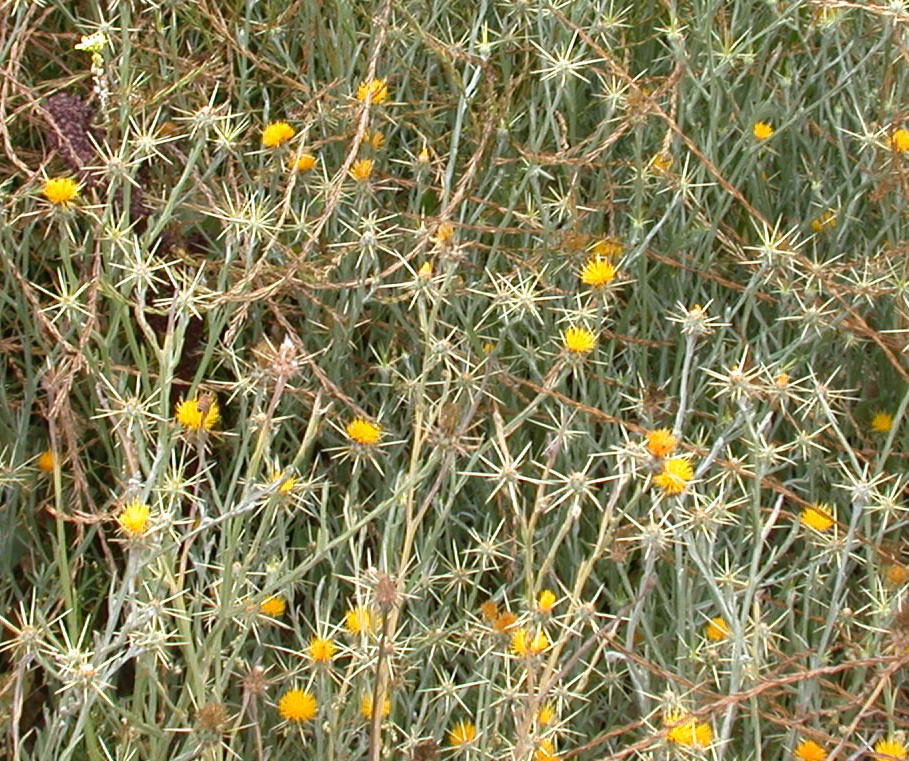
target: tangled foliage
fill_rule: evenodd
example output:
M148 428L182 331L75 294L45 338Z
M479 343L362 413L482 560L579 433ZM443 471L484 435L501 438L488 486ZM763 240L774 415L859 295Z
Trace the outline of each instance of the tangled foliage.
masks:
M0 161L0 710L6 758L42 761L306 758L345 761L451 756L548 761L559 758L904 759L909 618L904 513L909 292L905 235L909 133L904 127L909 17L901 3L794 0L712 2L461 0L296 3L164 0L114 3L5 1L2 5Z

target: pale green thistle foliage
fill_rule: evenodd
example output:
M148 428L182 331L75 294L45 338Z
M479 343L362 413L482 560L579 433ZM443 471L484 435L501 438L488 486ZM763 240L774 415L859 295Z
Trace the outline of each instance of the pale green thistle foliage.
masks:
M11 115L0 182L2 310L0 378L0 704L11 757L30 759L312 758L318 761L442 758L664 757L669 753L790 761L806 737L841 757L900 747L902 673L891 668L907 644L904 551L909 276L906 271L904 71L891 46L900 11L861 3L834 9L784 2L668 5L627 0L349 3L104 3L41 3L4 2L2 65L19 83L6 94ZM53 206L41 192L49 177L78 184L78 203ZM148 530L125 535L116 518L127 504L149 505ZM289 143L262 146L263 126L286 122ZM218 424L187 426L175 406L190 399L194 418ZM587 283L580 276L591 259L609 265ZM823 503L825 520L801 519ZM370 105L358 90L377 81ZM721 619L726 637L706 633Z

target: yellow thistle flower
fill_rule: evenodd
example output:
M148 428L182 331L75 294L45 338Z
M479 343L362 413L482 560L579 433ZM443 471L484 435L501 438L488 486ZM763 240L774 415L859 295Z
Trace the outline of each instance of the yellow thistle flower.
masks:
M492 600L488 600L480 605L480 611L485 620L490 623L494 623L499 615L498 606L496 602Z
M604 259L597 257L587 261L581 271L581 282L585 285L599 288L607 285L615 279L616 275L616 269L610 262Z
M452 224L446 221L439 224L436 230L436 234L430 239L437 245L443 247L448 246L452 241L454 233L454 228Z
M41 471L49 473L53 471L56 463L56 457L53 451L49 450L46 450L40 454L36 462L37 466Z
M657 171L664 174L668 172L671 168L673 163L673 156L668 153L659 153L654 155L650 162L650 166Z
M557 595L551 590L545 589L540 592L537 603L537 612L544 614L550 614L557 601Z
M591 331L579 326L572 326L563 331L563 342L566 349L570 352L576 354L585 354L590 352L594 349L596 341L595 335Z
M296 132L292 126L285 122L280 121L268 124L263 131L261 139L262 145L267 148L273 148L278 147L295 136Z
M385 144L385 137L384 133L378 130L373 131L367 131L364 137L366 142L376 151L380 149Z
M802 740L792 753L800 761L825 761L827 754L826 750L817 743L812 740Z
M711 618L705 626L705 635L707 639L713 642L717 642L725 640L729 635L731 631L728 624L722 616Z
M371 95L371 100L372 104L377 105L385 101L388 96L387 79L374 79L370 81L364 81L358 86L357 95L358 100L365 101Z
M79 184L70 178L64 177L55 177L46 180L43 190L43 194L50 203L60 206L66 206L78 196L79 190Z
M122 531L130 538L136 538L140 537L146 533L149 526L151 511L148 505L143 504L136 499L125 506L117 517L117 521Z
M363 633L369 633L374 630L377 623L376 618L372 612L365 606L357 606L348 610L345 616L345 627L351 635L357 636Z
M451 746L456 747L460 747L472 743L476 737L476 728L475 724L467 720L460 720L448 731L448 741Z
M646 447L651 454L655 457L661 458L670 455L675 449L678 443L678 440L667 427L646 432Z
M890 146L895 152L904 153L909 151L909 132L905 129L898 129L890 136Z
M513 632L512 637L511 652L520 657L526 657L538 655L547 649L550 643L546 634L542 629L538 630L531 638L530 632L524 627L518 627Z
M296 477L290 475L281 483L277 490L278 493L283 494L288 494L292 492L296 483ZM286 472L282 470L272 474L271 482L273 484L278 482L285 478Z
M376 445L380 440L382 432L378 426L361 418L357 418L349 423L345 429L347 436L359 445L368 447Z
M537 719L541 726L546 726L552 723L556 716L555 711L551 704L548 703L538 710Z
M664 461L662 472L653 479L654 483L666 494L674 495L681 494L694 475L691 463L686 458L671 458Z
M509 630L517 621L516 615L509 611L504 611L496 616L493 625L497 632L503 633Z
M310 170L315 166L316 158L313 154L307 153L302 153L296 160L294 167L296 171L304 172Z
M280 716L286 720L299 723L310 721L316 716L318 709L318 704L316 699L310 692L298 689L287 691L278 701L278 711Z
M540 740L537 748L534 754L534 761L557 761L559 756L555 749L553 742L548 737Z
M907 747L903 741L895 737L889 737L878 741L874 746L875 756L879 761L892 761L896 759L903 761L907 760Z
M364 182L369 180L371 176L374 162L370 159L360 159L353 164L349 173L351 178L359 182Z
M335 655L337 649L335 643L330 639L326 638L312 637L309 644L307 651L308 656L316 663L327 663L331 662Z
M258 610L264 615L277 618L281 616L285 613L287 605L285 600L279 596L272 596L261 603Z
M897 563L889 564L884 567L884 577L888 585L892 587L899 587L909 582L909 569L904 565Z
M594 243L590 250L594 258L599 258L603 259L610 258L618 258L624 251L624 244L617 240L612 238L605 238Z
M216 399L208 395L203 394L189 400L181 400L176 407L176 421L189 430L203 430L211 431L220 419L220 410Z
M817 503L801 511L800 522L809 528L822 533L828 530L835 524L829 506L823 503Z
M837 223L837 216L835 211L829 208L816 218L811 221L811 227L813 231L819 233L826 229L836 227Z
M873 417L870 423L872 429L875 433L884 434L889 433L893 425L893 416L884 411L878 411Z
M417 274L421 278L428 278L432 276L432 266L431 262L427 261L420 266Z
M372 694L368 693L363 696L360 707L362 716L367 720L371 720L373 715L373 699ZM390 713L391 705L389 697L385 696L382 702L382 718L387 717Z
M756 139L762 141L771 137L774 133L774 129L770 123L760 121L755 123L753 129L753 134Z
M665 717L664 724L670 728L666 738L673 744L696 748L706 748L711 744L713 737L712 727L707 723L697 723L694 718L680 712L673 712Z

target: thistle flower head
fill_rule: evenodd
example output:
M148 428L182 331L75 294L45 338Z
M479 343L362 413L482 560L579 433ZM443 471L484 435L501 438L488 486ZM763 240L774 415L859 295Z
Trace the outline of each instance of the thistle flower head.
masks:
M601 288L613 282L616 277L616 268L612 263L603 258L596 257L587 261L581 271L581 282L585 285L597 288Z
M52 204L56 206L67 206L78 196L79 190L79 184L71 178L65 177L54 177L46 181L42 192L46 199Z
M759 121L754 124L752 132L755 138L760 141L770 138L774 133L774 128L769 122Z
M318 705L316 698L308 691L298 689L294 689L284 693L278 702L278 713L285 720L296 723L303 723L311 720L317 715Z
M372 174L374 163L372 159L360 159L353 164L350 170L350 174L351 178L358 182L365 182L369 180Z
M287 605L285 599L279 596L273 596L268 598L260 604L259 611L264 615L276 618L281 616L285 613Z
M666 495L674 495L681 494L694 475L691 463L685 458L678 457L664 460L662 472L654 477L653 481Z
M668 428L664 428L646 432L646 448L654 457L661 458L670 455L675 449L678 443L678 439L672 433Z
M577 326L572 326L563 331L563 343L566 350L571 353L577 355L589 353L594 349L596 343L596 339L593 332L583 327Z
M909 152L909 131L901 128L896 130L891 136L889 142L891 149L896 152L901 153Z
M316 663L324 664L331 662L335 655L337 648L334 642L329 638L312 637L307 650L307 655Z
M825 761L827 754L826 750L813 740L806 739L801 741L793 751L793 755L800 761Z
M122 531L131 539L139 538L147 532L149 526L151 511L149 506L137 500L134 500L126 505L121 511L117 517L117 521Z
M42 471L46 473L53 472L56 462L56 456L52 450L46 450L40 454L36 462L37 467Z
M473 722L466 720L460 720L454 724L448 733L448 741L451 746L456 747L460 747L472 743L476 737L476 727Z
M705 637L712 642L719 642L728 638L730 631L729 625L723 617L719 616L711 619L705 626Z
M192 399L179 401L176 408L176 421L189 430L202 430L211 431L220 419L220 411L218 403L211 395L201 394Z
M896 736L892 736L881 739L874 745L875 757L878 761L905 761L909 752L905 743L902 739Z
M388 98L388 94L387 79L374 79L361 82L357 90L357 98L362 102L371 96L371 102L375 105L382 103Z
M347 435L349 439L362 446L367 447L375 446L380 440L382 432L380 427L361 418L357 418L349 423L345 429Z
M296 133L295 129L288 123L281 121L269 123L262 132L261 141L263 146L267 148L274 148L278 147L294 137Z
M829 506L824 503L817 503L804 509L801 514L800 519L801 524L815 531L822 533L827 531L835 524Z

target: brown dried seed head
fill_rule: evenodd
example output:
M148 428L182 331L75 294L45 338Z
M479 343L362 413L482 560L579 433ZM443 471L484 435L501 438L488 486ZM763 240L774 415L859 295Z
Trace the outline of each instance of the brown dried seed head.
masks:
M252 666L242 681L244 691L254 695L261 695L265 693L269 684L268 680L265 675L265 670L260 666Z
M204 731L220 733L224 731L229 718L227 710L223 703L216 701L210 701L201 707L198 711L198 725Z
M414 748L412 756L412 761L434 761L438 753L438 744L436 740L432 739L419 741Z
M401 597L397 581L387 574L381 572L377 579L374 590L375 600L378 607L384 612L386 612L401 605Z

